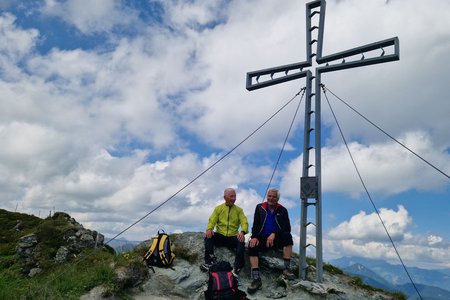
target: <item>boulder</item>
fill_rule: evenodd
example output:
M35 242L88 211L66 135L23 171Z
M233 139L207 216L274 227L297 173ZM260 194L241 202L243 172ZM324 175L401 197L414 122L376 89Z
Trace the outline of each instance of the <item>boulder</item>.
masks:
M25 249L33 247L38 243L37 236L34 234L28 234L28 235L21 237L18 242L18 249Z
M67 257L69 253L69 249L67 247L63 246L61 246L58 250L55 256L55 262L60 263L64 263L67 259Z
M141 284L149 277L149 273L148 269L145 265L141 264L134 264L134 263L126 266L117 268L115 271L119 285L122 289L126 289L135 287Z

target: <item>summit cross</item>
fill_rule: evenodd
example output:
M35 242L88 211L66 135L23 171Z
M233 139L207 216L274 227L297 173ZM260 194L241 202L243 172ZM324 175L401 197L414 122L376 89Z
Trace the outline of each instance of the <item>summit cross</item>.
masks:
M301 208L299 277L305 281L308 267L306 260L306 247L313 245L316 249L316 282L323 282L322 224L321 157L321 74L323 73L381 63L399 60L399 39L396 37L361 46L326 56L322 56L326 0L316 0L306 4L306 61L256 71L248 72L246 78L246 89L250 91L301 78L306 77L305 119L304 128L303 161L301 184ZM316 240L315 245L306 243L307 229L308 225L315 225ZM315 222L308 222L308 206L315 207ZM315 76L313 76L311 70L303 70L311 66L314 58L318 65L315 69ZM310 152L313 148L315 152L315 164L310 163ZM314 176L309 175L310 168L316 169ZM391 51L387 55L385 48ZM314 118L314 125L312 126L311 119ZM315 97L313 106L311 98ZM311 145L313 136L314 146ZM315 44L315 53L312 49Z

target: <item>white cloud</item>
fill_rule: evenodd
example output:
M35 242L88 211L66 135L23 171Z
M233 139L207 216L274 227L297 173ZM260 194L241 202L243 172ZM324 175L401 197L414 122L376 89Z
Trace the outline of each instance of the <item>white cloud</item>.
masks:
M17 60L21 58L26 54L30 52L35 45L36 41L38 37L38 31L35 29L23 30L16 28L15 24L16 20L16 17L8 13L4 13L0 15L0 37L2 42L0 46L1 58L2 58L1 62L5 64L4 59L7 58L13 62L17 62Z
M136 12L122 5L121 6L121 1L99 0L70 0L61 2L56 0L46 0L42 8L42 12L46 14L59 17L68 23L73 25L84 34L92 34L98 32L102 32L110 30L115 26L130 25L132 21L137 21L136 16Z
M400 241L404 239L405 229L411 225L412 220L405 208L403 206L399 206L397 212L386 209L379 209L379 215L375 213L368 215L363 211L361 211L356 215L352 216L350 220L340 224L336 227L330 230L329 234L329 238L342 240L355 239L362 241L378 241L386 239L386 232L381 223L380 218L383 222L389 234L394 241Z
M263 92L248 92L245 88L245 76L246 72L259 68L264 61L267 67L275 63L273 54L263 51L265 47L270 48L268 42L273 40L266 37L278 37L284 41L289 40L286 36L294 30L287 25L289 19L282 16L276 18L278 22L270 23L262 29L261 25L268 16L275 11L282 11L285 6L270 1L256 4L251 2L233 3L228 9L227 23L213 28L203 33L198 37L198 54L200 63L205 66L201 75L210 79L210 86L203 91L190 95L183 104L183 111L186 115L184 125L209 144L222 148L230 148L239 142L261 124L300 90L298 83L294 91L283 89L268 89ZM292 118L297 100L248 141L243 148L248 150L261 149L272 149L280 147L289 126L289 122ZM288 45L285 52L291 52ZM286 27L287 31L279 30ZM277 91L282 93L277 95Z
M233 187L237 189L238 199L236 204L243 208L250 222L252 222L254 206L262 200L255 190L241 189L238 184L247 180L249 171L258 172L257 168L252 170L251 166L243 166L239 158L232 156L202 177L188 185L196 177L218 160L217 154L203 159L189 153L166 160L149 163L144 162L148 153L136 152L133 156L117 158L104 151L94 157L89 157L80 161L78 166L68 174L60 174L45 184L41 183L30 185L20 205L20 210L37 214L51 210L64 211L74 216L79 222L86 223L109 236L113 236L148 213L152 214L126 233L126 237L146 238L139 233L146 231L142 228L165 227L169 230L203 230L207 220L214 206L223 202L223 191L225 187ZM156 212L150 213L157 207L161 207Z
M370 193L375 192L386 194L395 194L415 188L423 190L433 190L447 183L441 174L398 144L392 141L386 143L375 143L368 146L353 142L349 145L350 151L361 175ZM347 149L343 146L337 146L333 148L325 148L323 152L323 184L325 190L342 192L359 193L364 191L351 161ZM449 154L443 149L438 149L424 132L410 132L398 140L421 157L425 157L428 161L445 172L449 169ZM408 174L415 174L413 177Z
M209 1L205 0L185 2L186 1L175 1L166 1L162 2L165 9L166 18L165 22L170 25L182 30L187 27L195 30L202 29L202 26L206 26L209 22L217 22L222 8L221 1Z
M390 140L385 142L373 143L367 146L357 142L350 142L348 147L369 192L384 195L396 194L413 189L426 190L432 191L444 187L447 182L442 174L394 141ZM341 145L323 147L322 152L322 187L325 192L342 192L357 197L365 192L345 145L341 141ZM447 175L450 171L450 155L445 149L439 149L425 132L418 131L416 132L409 132L404 136L396 139ZM303 155L290 162L283 177L281 185L284 192L294 197L298 192L298 181L301 175L301 170ZM311 161L315 161L313 155ZM310 175L314 176L314 171ZM416 174L411 176L408 174Z
M16 17L8 13L0 14L0 39L2 42L0 45L0 79L2 79L1 84L3 81L10 82L16 81L20 76L21 72L20 68L17 64L31 52L35 46L39 35L38 31L34 29L23 30L16 27Z
M62 169L65 169L65 163L66 155L64 148L71 147L67 140L56 132L51 128L45 128L38 125L14 122L6 126L0 126L0 140L3 146L0 152L0 159L4 167L10 168L11 172L15 176L19 176L25 179L36 181L46 179L53 176Z
M345 221L329 231L324 238L324 255L330 259L345 256L360 256L370 258L387 260L395 264L399 264L399 259L376 213L366 214L363 210L356 215L352 216L348 221ZM399 206L397 211L383 208L380 209L380 215L383 220L390 235L393 240L399 254L406 265L427 268L448 268L450 264L447 263L449 260L450 241L446 241L443 237L430 233L425 235L413 234L410 231L413 226L413 221L405 207Z

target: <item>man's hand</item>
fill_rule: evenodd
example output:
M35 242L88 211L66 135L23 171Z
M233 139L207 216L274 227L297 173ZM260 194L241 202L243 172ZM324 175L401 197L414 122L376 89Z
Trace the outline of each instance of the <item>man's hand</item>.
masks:
M267 237L266 245L268 248L273 246L274 245L275 233L271 233L273 234L270 234L268 238Z
M259 240L256 238L251 238L249 242L249 247L251 248L255 247L259 244Z
M208 239L212 237L214 235L214 231L209 229L210 230L206 230L205 235L207 239L208 237Z
M245 240L245 234L241 231L237 236L238 241L240 242L244 242Z

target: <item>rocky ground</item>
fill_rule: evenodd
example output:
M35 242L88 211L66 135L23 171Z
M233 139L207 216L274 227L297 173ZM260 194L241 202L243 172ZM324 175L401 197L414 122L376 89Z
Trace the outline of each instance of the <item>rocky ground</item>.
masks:
M203 293L207 287L206 283L208 278L207 273L200 270L199 266L203 261L203 233L184 233L173 235L172 241L174 246L174 251L177 256L172 268L154 268L155 272L150 271L150 277L140 286L132 290L132 297L137 300L152 299L204 299ZM263 288L252 295L247 295L249 299L321 299L395 299L391 295L378 291L373 291L354 285L354 278L343 274L331 274L324 271L324 282L319 284L313 281L314 274L310 274L311 280L297 280L287 281L281 278L283 263L280 252L261 257L261 265ZM240 289L245 291L250 283L250 270L248 263L239 276ZM228 260L231 264L234 259L234 254L226 248L217 248L216 255L219 260ZM139 246L148 248L149 240ZM293 262L293 268L297 264ZM248 256L245 261L248 262Z

